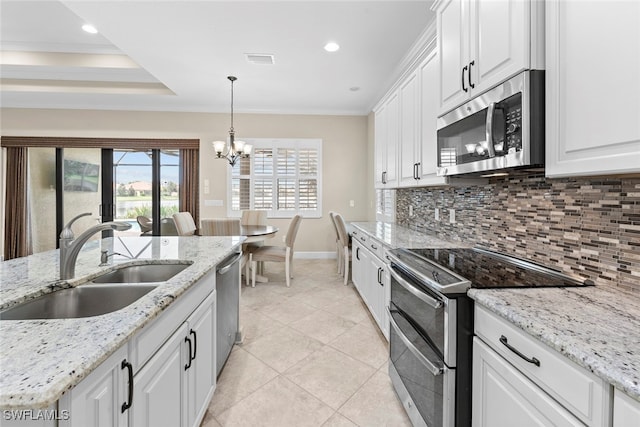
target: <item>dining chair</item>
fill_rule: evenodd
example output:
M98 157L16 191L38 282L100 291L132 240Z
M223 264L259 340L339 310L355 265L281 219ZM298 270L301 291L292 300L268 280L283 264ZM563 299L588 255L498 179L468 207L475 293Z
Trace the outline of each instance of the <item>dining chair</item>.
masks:
M241 221L237 218L214 218L201 219L200 224L200 236L241 236ZM249 268L250 264L248 261L248 254L243 250L244 253L240 262L240 268L245 267L245 277L246 285L249 285L250 272Z
M179 236L190 236L195 235L197 230L195 222L190 212L179 212L172 215L176 228L177 232Z
M166 217L161 219L160 226L160 234L163 236L177 236L178 234L176 226L174 221L172 217Z
M214 218L212 219L202 219L200 223L200 235L213 236L241 236L240 219L236 218Z
M241 225L267 225L267 210L243 210L241 218Z
M290 287L290 283L294 250L293 250L296 237L302 218L300 215L295 215L291 221L285 239L285 246L263 246L250 248L249 257L249 262L252 272L252 287L255 287L257 262L285 262L285 275L287 287Z
M141 233L144 234L152 231L152 220L144 215L139 215L136 219L140 227Z
M342 261L341 248L339 242L339 236L338 231L335 220L335 212L331 211L330 210L329 214L331 222L332 223L335 234L335 239L337 259L337 273L340 274L342 270Z
M341 247L341 252L344 280L344 285L347 285L349 277L349 265L351 258L351 249L349 246L349 236L347 230L346 224L343 218L340 214L334 214L334 217L339 238L339 244Z

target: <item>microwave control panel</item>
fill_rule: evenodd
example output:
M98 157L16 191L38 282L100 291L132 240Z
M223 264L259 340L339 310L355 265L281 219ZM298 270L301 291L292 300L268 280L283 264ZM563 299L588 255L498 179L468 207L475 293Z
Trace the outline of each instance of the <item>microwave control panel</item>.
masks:
M522 150L522 137L521 112L521 108L517 108L510 111L506 114L506 127L505 131L506 143L506 151L508 152L511 150L519 151Z

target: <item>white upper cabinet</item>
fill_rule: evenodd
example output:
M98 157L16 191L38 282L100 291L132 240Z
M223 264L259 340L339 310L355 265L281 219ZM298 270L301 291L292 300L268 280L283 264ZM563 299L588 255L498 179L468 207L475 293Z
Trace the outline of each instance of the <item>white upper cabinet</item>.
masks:
M399 150L400 168L399 170L400 186L410 186L415 184L418 179L418 162L420 148L419 143L419 81L417 73L414 71L402 82L399 88L400 98L400 139Z
M640 1L612 1L599 0L586 2L547 1L546 9L546 176L553 177L632 173L640 172Z
M437 18L437 28L438 52L440 60L440 100L439 111L441 115L462 104L469 99L493 87L524 69L543 69L544 59L543 53L544 3L536 0L440 0L434 4Z
M392 188L396 187L398 182L397 169L397 161L399 133L399 102L398 93L394 91L375 112L375 188Z
M446 178L436 176L437 162L437 133L438 99L438 59L434 48L417 67L415 71L409 74L399 86L400 106L400 166L399 174L400 178L399 186L404 187L437 185L442 185L446 184Z

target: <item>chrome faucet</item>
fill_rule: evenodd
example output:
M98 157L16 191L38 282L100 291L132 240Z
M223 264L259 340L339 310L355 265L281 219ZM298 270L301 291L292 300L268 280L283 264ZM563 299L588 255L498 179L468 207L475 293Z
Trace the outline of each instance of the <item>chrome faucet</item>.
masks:
M75 267L78 255L83 246L95 233L111 229L119 231L124 231L131 228L131 224L122 222L108 222L99 224L88 229L81 234L76 239L70 226L78 219L82 217L91 215L91 213L84 213L75 217L67 223L60 235L59 241L60 245L60 277L62 280L74 278L75 274Z

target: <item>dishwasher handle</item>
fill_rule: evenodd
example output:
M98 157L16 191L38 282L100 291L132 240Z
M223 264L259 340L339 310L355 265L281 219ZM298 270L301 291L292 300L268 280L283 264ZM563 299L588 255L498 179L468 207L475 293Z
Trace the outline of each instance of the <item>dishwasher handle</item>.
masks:
M235 263L241 259L243 255L242 253L238 253L234 258L223 266L218 268L217 269L217 273L221 275L223 275L227 273L232 267Z

